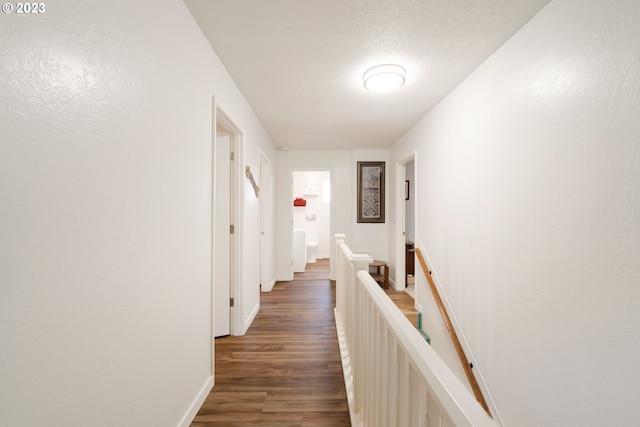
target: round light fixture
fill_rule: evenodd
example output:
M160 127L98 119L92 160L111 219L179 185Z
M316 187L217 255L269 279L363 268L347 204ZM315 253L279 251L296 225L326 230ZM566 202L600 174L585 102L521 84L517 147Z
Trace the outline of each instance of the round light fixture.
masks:
M371 68L364 73L363 77L364 87L368 90L374 92L386 92L395 90L404 85L405 81L406 72L404 68L398 65L392 64L383 64Z

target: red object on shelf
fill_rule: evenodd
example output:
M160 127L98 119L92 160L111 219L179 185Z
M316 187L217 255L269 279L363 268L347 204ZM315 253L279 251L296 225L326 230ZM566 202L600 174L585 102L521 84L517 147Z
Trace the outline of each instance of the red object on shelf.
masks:
M302 198L295 198L293 202L294 206L306 206L306 200Z

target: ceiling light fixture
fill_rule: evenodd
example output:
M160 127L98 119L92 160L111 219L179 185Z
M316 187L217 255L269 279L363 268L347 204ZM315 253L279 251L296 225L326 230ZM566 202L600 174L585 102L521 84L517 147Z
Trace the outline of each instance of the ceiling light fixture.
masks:
M371 68L364 73L363 77L364 87L368 90L374 92L387 92L395 90L404 85L405 81L406 72L404 68L398 65L392 64L383 64Z

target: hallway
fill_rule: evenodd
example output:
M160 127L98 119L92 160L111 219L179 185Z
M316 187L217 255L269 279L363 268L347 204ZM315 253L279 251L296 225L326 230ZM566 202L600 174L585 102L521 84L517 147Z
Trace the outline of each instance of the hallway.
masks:
M328 260L318 260L317 264L309 264L305 273L296 273L293 282L277 282L272 292L261 294L261 309L245 336L218 338L215 343L215 386L192 423L191 427L220 426L350 426L349 416L334 321L335 283L330 282Z

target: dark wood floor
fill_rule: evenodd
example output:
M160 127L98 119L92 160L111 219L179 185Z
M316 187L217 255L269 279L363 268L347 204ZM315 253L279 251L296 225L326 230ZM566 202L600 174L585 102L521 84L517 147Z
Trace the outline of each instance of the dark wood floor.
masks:
M261 294L261 309L245 336L217 338L215 345L216 361L215 386L195 418L192 427L218 426L350 426L349 415L334 320L335 294L335 283L330 281L328 260L319 260L314 264L308 264L306 273L297 273L292 282L278 282L271 292ZM390 290L390 297L410 316L414 301L406 293Z
M335 326L333 309L335 305L335 284L329 281L328 260L320 260L290 282L278 282L271 292L261 294L261 309L246 335L216 339L216 366L215 385L191 426L349 426L350 422Z

